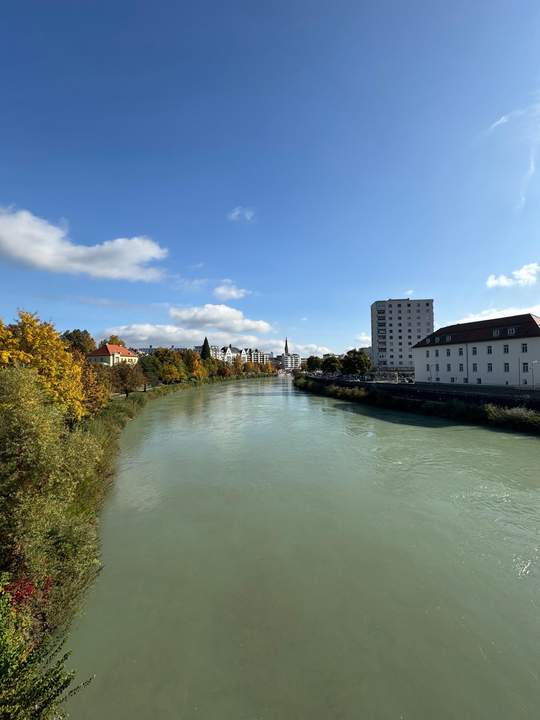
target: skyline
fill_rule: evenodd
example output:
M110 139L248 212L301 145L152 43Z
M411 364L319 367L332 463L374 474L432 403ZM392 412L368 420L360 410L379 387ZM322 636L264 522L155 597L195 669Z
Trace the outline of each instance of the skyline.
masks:
M84 8L59 1L51 8L35 2L6 9L0 39L4 110L0 117L2 160L0 174L0 318L10 323L19 308L35 312L62 330L84 326L98 338L116 332L130 345L198 345L206 334L211 343L278 351L288 335L294 352L307 355L370 345L370 306L374 300L403 297L434 298L435 326L531 311L540 315L538 228L540 212L537 165L540 142L540 9L532 2L519 2L519 13L500 1L436 7L420 1L398 9L394 3L291 3L256 9L244 3L206 9L163 4L159 9L121 2Z

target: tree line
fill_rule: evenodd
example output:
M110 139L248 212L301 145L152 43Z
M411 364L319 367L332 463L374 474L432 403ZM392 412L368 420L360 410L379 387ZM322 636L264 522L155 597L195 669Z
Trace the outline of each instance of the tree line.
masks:
M341 357L336 355L330 354L322 358L315 356L308 357L306 361L306 369L310 372L321 371L324 373L337 373L347 375L364 374L370 370L372 366L371 359L365 350L355 349L351 349L346 354Z

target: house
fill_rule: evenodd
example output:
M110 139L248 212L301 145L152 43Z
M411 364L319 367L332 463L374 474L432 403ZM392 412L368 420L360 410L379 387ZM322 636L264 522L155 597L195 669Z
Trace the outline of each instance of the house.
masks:
M375 368L387 370L411 371L413 366L413 356L412 347L422 338L433 332L434 326L433 299L414 299L407 297L401 298L375 301L371 306L371 325L372 347L371 358Z
M531 314L523 314L507 317L453 325L442 328L426 336L413 347L413 354L416 382L460 384L482 384L520 387L528 385L532 390L540 379L540 318Z
M87 354L86 358L88 362L107 366L111 367L120 363L125 362L134 365L138 362L138 355L124 346L111 344L104 344L95 350Z

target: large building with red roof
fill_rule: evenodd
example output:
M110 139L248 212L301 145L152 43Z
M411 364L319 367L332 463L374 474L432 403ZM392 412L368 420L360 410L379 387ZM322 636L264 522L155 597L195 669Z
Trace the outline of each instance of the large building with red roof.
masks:
M106 343L95 350L87 354L87 360L91 363L103 365L111 367L120 363L128 363L134 365L138 362L138 355L124 346Z

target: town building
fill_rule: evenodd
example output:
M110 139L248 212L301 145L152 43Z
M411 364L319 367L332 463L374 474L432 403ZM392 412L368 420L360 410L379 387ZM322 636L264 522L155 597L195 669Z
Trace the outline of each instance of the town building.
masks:
M531 314L513 316L448 326L429 334L414 346L413 353L416 382L460 384L481 384L522 387L530 385L533 390L540 379L540 318Z
M299 354L289 352L288 339L286 337L284 348L284 354L277 356L274 361L274 365L279 368L283 370L288 371L296 370L301 368L301 359Z
M374 366L379 369L389 370L412 371L414 366L412 347L421 339L433 332L434 326L433 299L421 299L401 298L375 301L371 307L372 361Z
M123 346L111 344L104 344L93 351L87 354L86 358L90 363L103 365L111 367L120 363L126 363L134 365L138 362L138 354Z

